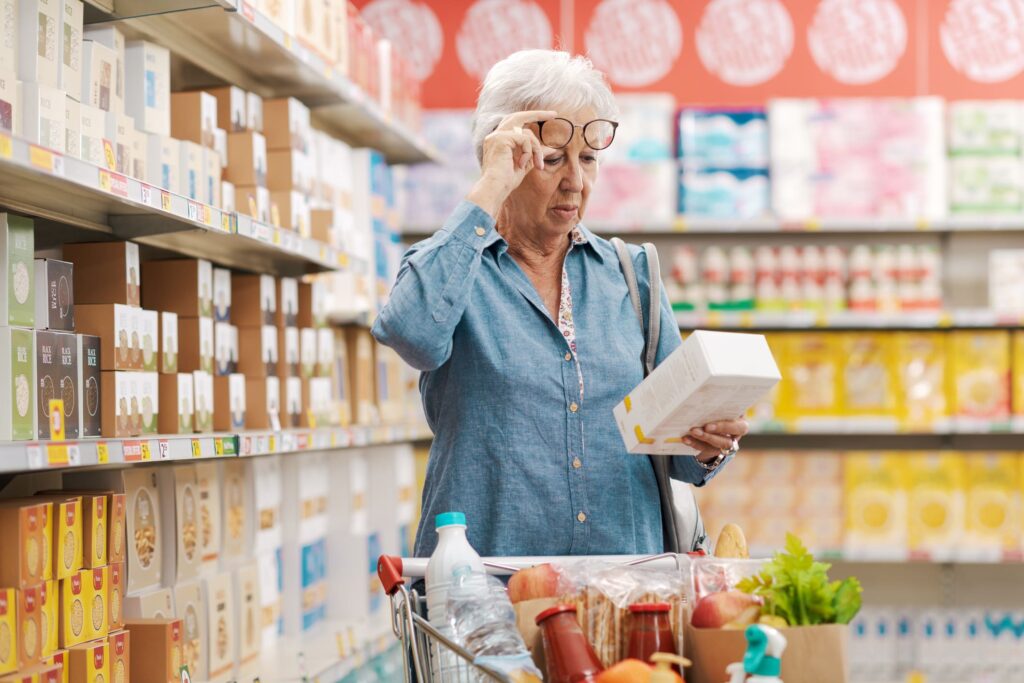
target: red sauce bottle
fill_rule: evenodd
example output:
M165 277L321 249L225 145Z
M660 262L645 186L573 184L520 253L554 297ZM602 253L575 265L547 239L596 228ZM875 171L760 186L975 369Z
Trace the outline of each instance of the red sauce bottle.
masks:
M535 620L541 630L547 667L546 683L576 683L593 682L603 670L601 664L582 631L577 620L576 607L571 605L558 605L540 613Z
M632 620L628 643L628 657L633 658L646 662L650 661L651 655L657 652L676 654L676 642L672 632L670 620L670 605L663 603L642 603L629 606Z

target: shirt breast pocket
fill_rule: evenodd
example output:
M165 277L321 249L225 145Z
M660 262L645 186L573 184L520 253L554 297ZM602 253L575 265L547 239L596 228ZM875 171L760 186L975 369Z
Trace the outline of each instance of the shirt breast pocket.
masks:
M464 284L469 278L472 267L471 261L474 255L474 250L460 243L448 272L447 278L443 286L437 303L432 312L432 318L437 324L446 322L460 296L467 296L462 290Z

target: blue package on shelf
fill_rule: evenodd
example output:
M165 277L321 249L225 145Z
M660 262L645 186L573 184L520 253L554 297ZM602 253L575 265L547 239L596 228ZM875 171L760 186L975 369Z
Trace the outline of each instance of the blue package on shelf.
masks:
M679 212L684 215L714 218L736 218L741 219L761 217L770 213L770 185L768 172L760 169L721 169L699 170L681 168L679 186Z
M301 550L301 586L303 598L302 621L302 631L308 630L324 619L326 615L327 586L326 559L326 540L322 538L303 546Z
M682 110L679 115L679 143L678 152L684 163L690 168L745 169L767 169L769 165L769 145L767 116L763 108L739 109L697 108Z

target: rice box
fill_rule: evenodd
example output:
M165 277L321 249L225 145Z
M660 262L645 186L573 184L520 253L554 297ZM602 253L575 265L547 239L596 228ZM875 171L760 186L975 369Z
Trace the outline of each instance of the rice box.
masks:
M47 329L61 331L71 331L75 330L73 288L73 263L51 259L35 259L36 289L35 317L37 329Z
M214 370L216 375L223 376L230 374L231 370L231 353L232 327L229 323L217 322L214 325Z
M178 315L172 312L160 312L159 317L160 351L161 357L160 372L166 374L174 374L178 372Z
M237 459L232 459L223 462L222 515L222 566L233 565L249 556L251 551L253 524L251 514L254 509L251 498L252 492L247 462Z
M100 340L97 336L79 334L77 338L78 368L79 374L78 378L79 432L80 438L100 436L101 432L101 390L102 374L100 368Z
M210 642L207 628L208 610L205 599L202 581L196 580L185 583L179 583L174 590L176 613L182 622L182 663L189 667L189 672L196 680L208 680L208 663Z
M111 564L123 563L126 557L126 497L124 493L114 492L109 496L108 553L108 560Z
M215 324L211 318L203 317L180 317L178 321L179 337L179 349L178 366L180 371L187 372L201 371L212 374L215 368L214 358L215 354Z
M261 640L261 616L259 571L256 563L249 563L238 569L234 577L235 592L234 601L237 612L236 616L238 651L238 659L243 666L256 660L259 655Z
M743 414L782 378L763 335L696 331L614 409L615 418L629 453L694 455L697 451L681 441L691 428L719 420L729 420ZM568 409L576 413L577 406L574 402Z
M133 396L131 383L135 378L135 373L118 371L101 372L100 388L101 404L101 428L102 436L109 438L129 437L135 435L130 409L130 403Z
M111 631L122 628L124 623L124 612L125 592L127 577L125 571L125 563L113 563L108 566L109 575L108 594L108 624Z
M249 377L262 377L276 375L278 366L278 336L277 329L271 325L264 325L257 327L243 327L239 329L239 359L238 370Z
M79 332L100 337L100 368L104 371L141 369L134 367L134 357L131 336L134 326L135 309L123 304L78 304L76 308L76 325ZM141 362L141 353L138 358Z
M18 657L23 667L38 661L43 656L42 649L45 644L46 635L42 622L42 606L38 586L16 590L16 605L18 628Z
M206 433L213 431L213 413L214 405L213 376L206 372L197 371L192 373L193 379L194 409L194 425L196 433Z
M221 496L220 479L217 464L212 462L206 463L197 463L195 470L199 505L199 536L200 552L202 560L201 571L205 573L217 570L221 547Z
M229 673L233 666L237 635L236 615L234 605L234 589L231 573L226 572L204 580L207 609L208 641L216 646L209 649L209 678L219 678Z
M31 219L0 212L0 253L3 257L0 261L0 273L2 280L0 287L0 321L5 325L33 328L35 323L35 303L34 290L35 284L34 265L34 223Z
M0 400L0 440L31 440L36 438L37 421L36 399L36 373L34 332L30 330L10 327L0 327L0 386L10 387L8 391L4 391Z
M160 413L159 422L159 432L165 434L191 434L194 430L194 409L193 376L190 372L159 376L159 401L166 408Z
M137 312L140 320L140 329L142 360L141 370L155 373L158 369L159 314L157 311L141 310Z
M81 117L81 106L79 102L69 96L65 100L65 154L70 157L81 158L82 154L81 146L82 142Z
M246 404L247 408L246 425L248 429L271 429L277 432L281 427L281 384L278 377L246 377Z
M5 636L0 643L0 673L9 673L19 669L19 651L18 636L19 632L17 616L16 590L9 588L0 588L0 630Z
M21 111L19 100L20 84L9 70L0 66L0 131L18 136L21 134L21 123L20 119ZM0 36L0 52L3 50L3 38ZM14 0L3 0L8 3ZM0 32L5 28L0 26ZM0 60L4 58L0 53ZM4 8L0 8L1 13Z
M97 107L83 102L79 105L80 137L80 158L94 166L105 168L106 164L104 147L105 129L105 112Z
M89 595L87 604L89 640L93 640L106 637L109 632L109 567L101 567L83 571L89 582Z
M218 431L237 431L245 428L246 420L246 379L244 375L237 373L224 376L214 377L214 429Z
M173 138L149 133L146 137L147 167L147 181L172 193L180 194L180 184L181 142Z
M82 497L63 493L38 495L39 500L52 504L52 515L48 516L47 524L51 541L51 556L53 564L52 578L63 580L84 567L84 543Z
M109 647L107 640L103 639L69 648L69 674L71 683L104 683L110 680L110 664Z
M211 262L200 259L171 259L169 260L147 261L143 271L143 305L148 308L177 313L180 318L189 317L202 317L213 318L213 276Z
M59 583L53 579L39 584L38 589L41 612L40 621L41 657L47 658L57 651L59 644L60 598L59 589Z
M283 378L300 375L300 334L298 328L292 327L279 328L279 376Z
M74 573L69 577L59 582L60 590L60 605L59 646L64 649L73 647L90 639L92 607L90 602L91 584L91 570L81 570Z
M159 375L155 372L138 373L138 378L140 390L140 402L142 426L140 434L147 435L159 434L159 428Z
M36 333L37 427L38 439L51 439L51 421L61 420L64 434L66 439L77 439L79 435L78 376L78 346L75 333L37 331ZM61 400L61 411L57 414L51 410L51 401Z
M108 640L109 667L112 683L125 683L129 680L130 668L130 633L124 629L110 632Z
M75 268L74 299L77 304L123 304L135 307L141 306L140 291L141 273L138 244L131 242L97 242L91 243L67 244L63 245L63 259L72 262Z

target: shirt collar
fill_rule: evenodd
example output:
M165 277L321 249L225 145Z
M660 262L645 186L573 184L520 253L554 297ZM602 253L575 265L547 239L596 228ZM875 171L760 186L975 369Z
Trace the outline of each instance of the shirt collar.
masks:
M573 229L570 234L570 239L573 247L578 246L583 246L603 264L604 258L600 251L594 243L594 234L580 222ZM507 251L508 247L507 241L495 229L492 235L488 236L487 240L484 245L484 249L496 248L499 254Z

